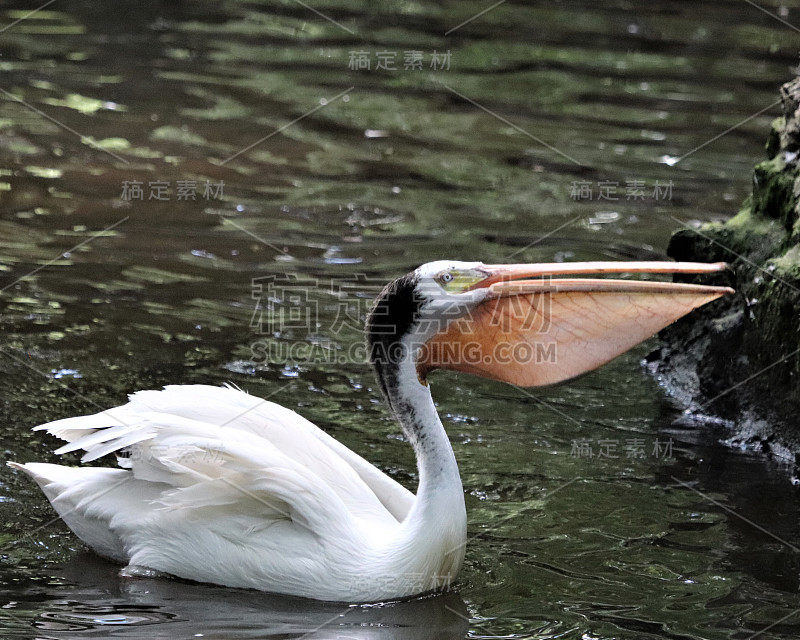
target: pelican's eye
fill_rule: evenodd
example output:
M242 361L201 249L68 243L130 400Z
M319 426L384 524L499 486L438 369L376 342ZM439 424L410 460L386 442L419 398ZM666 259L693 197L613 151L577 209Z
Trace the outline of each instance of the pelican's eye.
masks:
M462 293L487 276L474 270L455 270L451 269L440 272L434 279L446 292L453 294Z
M458 283L457 273L450 270L439 272L434 278L435 282L441 286L447 293L457 293L460 288L456 286Z

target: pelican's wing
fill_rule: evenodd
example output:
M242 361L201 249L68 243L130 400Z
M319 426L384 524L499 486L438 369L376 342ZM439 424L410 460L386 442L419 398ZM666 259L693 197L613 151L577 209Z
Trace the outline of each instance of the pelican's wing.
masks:
M131 395L128 404L90 416L63 419L36 427L68 441L57 453L85 450L84 461L94 460L110 453L117 453L120 466L131 470L136 479L165 484L184 491L196 485L203 476L216 477L224 471L270 474L270 463L292 464L296 473L305 474L331 490L356 518L382 519L389 516L396 522L404 518L413 502L413 494L295 412L233 388L202 385L173 385L158 391L141 391ZM242 499L234 493L230 499ZM190 493L183 491L188 502Z
M345 560L368 548L371 539L383 539L396 522L383 507L352 509L321 478L277 449L253 438L247 439L229 435L224 441L211 440L196 421L160 415L160 424L154 424L155 415L141 417L144 423L137 431L133 425L107 427L129 448L130 457L123 459L123 469L88 467L73 468L43 463L11 464L34 478L68 526L96 552L113 559L199 581L304 595L328 597L342 586L334 581L329 593L323 590L330 566L347 566ZM109 441L98 443L99 431L82 437L91 455L112 446Z

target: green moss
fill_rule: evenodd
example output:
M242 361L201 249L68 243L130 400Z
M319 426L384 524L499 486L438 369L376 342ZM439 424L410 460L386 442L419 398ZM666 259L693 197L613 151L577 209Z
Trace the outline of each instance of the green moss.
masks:
M702 225L698 230L686 229L676 232L671 239L668 254L677 260L700 261L720 261L733 262L742 254L759 264L773 255L785 244L786 234L780 222L776 220L755 215L749 206L745 206L730 220L725 223L714 222Z
M786 234L780 222L774 219L757 216L750 207L745 207L735 216L725 224L721 226L720 235L727 239L737 251L746 254L752 253L756 258L767 257L777 250L784 244Z
M793 246L781 256L769 262L775 269L775 273L785 280L795 280L800 281L800 245Z
M781 220L786 230L791 230L796 216L795 209L797 202L794 195L794 187L795 177L791 169L787 170L787 167L780 154L772 159L761 162L754 169L752 204L753 214L761 216Z
M784 129L786 124L785 117L781 116L773 120L771 128L765 148L769 159L776 157L780 150L781 142L781 134Z

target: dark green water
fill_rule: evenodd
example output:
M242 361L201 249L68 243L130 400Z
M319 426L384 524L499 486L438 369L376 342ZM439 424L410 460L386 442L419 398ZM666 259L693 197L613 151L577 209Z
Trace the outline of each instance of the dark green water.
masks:
M426 261L445 257L489 262L659 258L672 231L688 222L729 217L749 192L751 166L760 159L780 84L790 78L797 60L800 1L764 4L728 1L505 3L451 32L492 3L324 2L308 5L286 2L53 3L19 23L35 4L0 3L0 271L0 416L5 459L55 461L55 441L28 429L42 422L121 404L129 391L172 383L230 383L296 409L410 487L416 482L413 455L398 434L358 348L363 315L377 286ZM382 607L344 608L168 580L121 580L116 568L86 553L30 482L1 467L0 636L10 638L375 638L772 639L800 636L798 499L784 469L721 445L725 427L674 423L680 414L640 365L652 342L575 382L529 393L478 379L438 373L431 384L463 474L472 537L457 594ZM290 274L309 296L278 307L302 314L294 327L255 315L259 286ZM375 68L392 59L396 70Z

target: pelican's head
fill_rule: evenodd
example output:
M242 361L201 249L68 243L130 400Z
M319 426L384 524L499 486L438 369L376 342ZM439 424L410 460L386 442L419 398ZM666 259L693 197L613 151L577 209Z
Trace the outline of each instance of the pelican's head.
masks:
M468 262L441 260L424 264L409 275L414 282L415 294L420 303L416 318L418 322L415 336L418 342L424 342L426 338L445 328L450 321L469 315L476 306L486 300L490 293L486 285L493 275L493 268L478 262Z
M593 369L621 354L695 308L733 291L727 287L645 280L580 277L612 273L693 274L716 272L726 269L725 263L613 262L488 265L479 262L435 261L424 265L384 287L367 319L367 333L371 358L382 381L387 370L411 361L422 384L431 370L438 368L457 370L527 386L551 384Z

